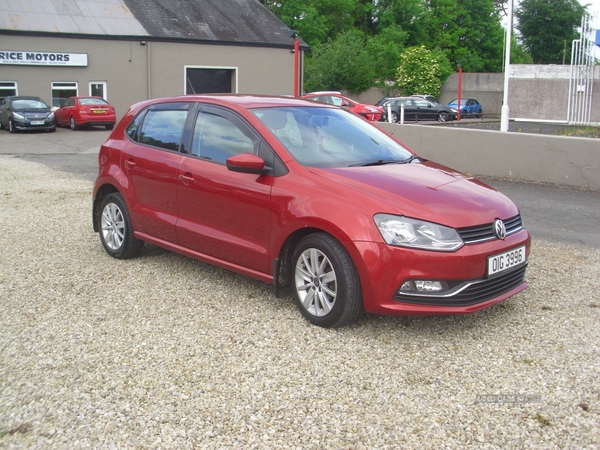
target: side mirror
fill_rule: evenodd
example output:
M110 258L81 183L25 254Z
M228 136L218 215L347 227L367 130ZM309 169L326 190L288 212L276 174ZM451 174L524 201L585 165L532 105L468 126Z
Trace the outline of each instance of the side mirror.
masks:
M249 153L243 153L238 155L233 156L226 159L226 165L229 170L234 172L264 175L270 172L271 168L265 166L265 161L257 155Z

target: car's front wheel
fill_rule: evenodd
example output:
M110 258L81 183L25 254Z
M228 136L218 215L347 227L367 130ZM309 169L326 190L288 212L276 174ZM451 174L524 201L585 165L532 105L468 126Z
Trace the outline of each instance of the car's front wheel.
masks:
M12 120L9 120L8 125L8 129L10 133L15 133L17 131Z
M438 122L447 122L449 119L449 117L447 113L443 112L441 113L439 113L437 119Z
M315 325L327 328L332 328L347 325L356 320L363 311L362 294L360 282L354 265L350 257L342 245L330 235L323 233L316 233L304 237L299 243L295 250L293 260L294 278L293 295L297 306L305 318Z
M98 228L100 232L100 239L103 246L107 253L115 258L122 259L130 258L140 253L144 244L145 243L134 237L133 229L128 211L123 199L119 193L111 193L102 200L98 222Z

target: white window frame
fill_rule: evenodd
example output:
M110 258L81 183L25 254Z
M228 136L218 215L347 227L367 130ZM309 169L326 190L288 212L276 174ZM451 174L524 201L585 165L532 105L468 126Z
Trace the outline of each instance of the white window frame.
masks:
M60 106L63 105L54 105L54 92L56 88L56 90L63 89L75 89L75 96L78 96L78 82L68 81L56 81L51 83L51 103L52 103L51 107Z
M10 89L14 89L15 93L15 95L19 95L18 92L18 84L16 81L0 80L0 83L5 84L7 84L12 83L12 87L8 86L0 86L0 90Z
M90 81L88 87L89 96L93 96L92 91L92 85L96 84L100 84L103 85L103 99L107 101L108 101L107 82L105 81Z
M187 69L202 69L225 70L232 70L235 78L235 91L232 93L237 94L239 91L238 87L239 79L239 67L233 66L211 66L189 65L184 65L183 82L183 95L185 95L187 84Z

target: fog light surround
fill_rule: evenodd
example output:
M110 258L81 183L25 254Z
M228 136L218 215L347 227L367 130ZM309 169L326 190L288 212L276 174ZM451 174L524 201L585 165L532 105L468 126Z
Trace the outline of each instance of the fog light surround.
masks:
M403 294L423 294L440 293L448 290L449 286L446 281L426 280L410 280L403 283L399 290Z

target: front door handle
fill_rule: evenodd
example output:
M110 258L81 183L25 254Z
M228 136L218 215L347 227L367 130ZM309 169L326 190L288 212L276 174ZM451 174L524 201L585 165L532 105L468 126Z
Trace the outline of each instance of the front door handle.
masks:
M184 183L182 184L188 185L188 186L194 183L196 181L190 173L186 173L184 174L180 174L178 178L180 178L178 179Z

